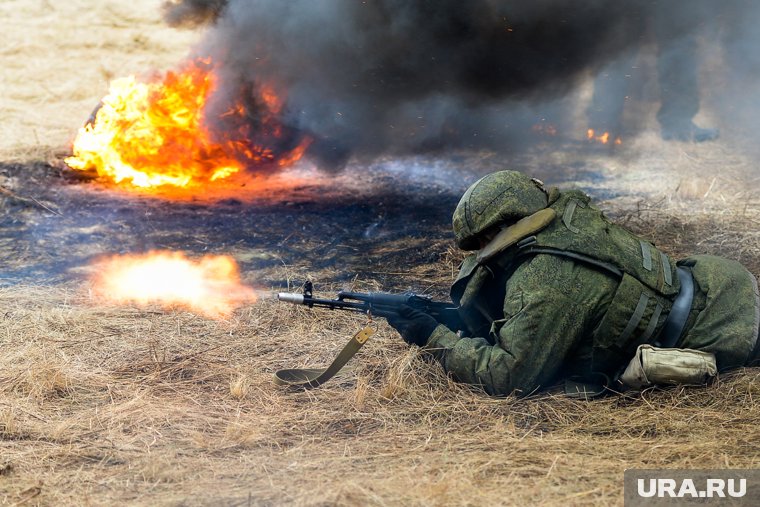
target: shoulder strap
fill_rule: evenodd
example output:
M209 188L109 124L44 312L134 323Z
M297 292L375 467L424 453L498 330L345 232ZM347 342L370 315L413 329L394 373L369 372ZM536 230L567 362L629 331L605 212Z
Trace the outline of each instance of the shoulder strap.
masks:
M623 271L611 264L580 253L572 252L550 247L541 247L531 246L528 242L525 246L521 247L518 256L522 256L540 254L546 254L559 256L568 258L591 265L608 273L619 278L623 278Z
M497 255L525 238L535 234L544 229L553 221L556 216L556 211L550 208L544 208L533 214L523 218L512 225L502 230L484 247L477 254L477 264L484 264Z

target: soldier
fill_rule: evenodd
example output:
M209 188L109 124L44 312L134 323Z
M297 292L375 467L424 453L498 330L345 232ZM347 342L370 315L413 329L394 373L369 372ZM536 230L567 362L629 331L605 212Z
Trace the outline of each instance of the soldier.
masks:
M503 170L480 179L465 192L452 217L457 246L473 253L466 258L451 289L451 298L458 306L468 329L456 333L422 312L405 306L399 317L388 319L408 343L422 346L458 381L478 385L491 395L528 394L564 380L568 395L593 396L605 391L667 383L701 383L721 371L746 365L759 354L756 345L760 323L760 295L755 277L736 261L701 254L675 262L651 243L610 222L581 191L544 190L542 183L517 172Z

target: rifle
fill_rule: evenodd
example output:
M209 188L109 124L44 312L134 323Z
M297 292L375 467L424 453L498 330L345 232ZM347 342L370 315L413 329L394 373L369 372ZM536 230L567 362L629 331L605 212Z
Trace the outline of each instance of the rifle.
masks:
M307 281L304 286L303 294L293 293L278 293L277 297L279 301L287 302L299 305L305 305L311 308L325 308L358 312L372 316L387 318L398 314L398 310L403 304L428 314L453 331L464 330L465 326L459 314L458 307L452 303L433 301L430 297L413 293L397 294L377 292L366 293L342 291L338 292L336 299L321 299L313 297L313 282Z

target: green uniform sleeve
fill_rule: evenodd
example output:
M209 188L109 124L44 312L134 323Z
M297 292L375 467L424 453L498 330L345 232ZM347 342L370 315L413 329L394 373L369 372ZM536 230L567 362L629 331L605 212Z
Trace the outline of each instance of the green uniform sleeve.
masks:
M540 255L519 267L507 283L504 307L504 318L491 323L490 342L484 337L461 338L444 326L438 325L425 348L437 358L446 371L462 382L481 386L488 393L494 395L507 395L514 392L519 395L527 395L556 381L565 361L572 355L572 351L584 338L589 339L590 331L600 317L614 290L615 282L607 276L568 260L546 255Z

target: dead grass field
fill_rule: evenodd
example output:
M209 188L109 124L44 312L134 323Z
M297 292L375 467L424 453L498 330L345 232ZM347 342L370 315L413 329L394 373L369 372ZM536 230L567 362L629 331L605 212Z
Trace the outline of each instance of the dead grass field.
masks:
M384 324L341 376L316 391L284 390L270 383L274 369L327 363L353 330L363 325L363 318L278 306L270 300L257 303L224 322L213 322L188 313L98 307L80 287L14 287L1 290L3 355L0 359L0 503L52 505L536 505L621 504L623 471L627 468L755 468L758 464L757 422L759 415L760 373L753 369L727 376L708 389L675 389L583 403L550 393L527 399L493 399L447 380L437 366L426 363Z
M279 368L326 364L364 320L359 316L313 311L261 300L224 321L213 321L186 312L101 306L89 293L86 283L65 282L53 285L19 284L0 287L0 505L379 505L622 505L623 471L628 468L757 468L760 464L760 369L747 369L723 376L710 388L680 388L581 402L551 392L524 399L494 399L448 380L439 369L408 349L385 323L340 376L317 390L285 390L272 385L272 373ZM0 4L0 85L0 161L41 162L57 157L114 76L171 66L184 55L198 34L171 30L161 25L157 0L67 2L6 0ZM643 135L617 157L585 156L573 182L611 197L602 205L617 220L652 239L677 257L692 253L714 253L740 260L760 276L760 172L729 140L706 146L661 143L652 135ZM363 276L352 282L355 289L423 288L439 296L445 293L460 255L446 241L434 244L439 260L388 266L391 275ZM303 280L307 274L325 282L317 288L325 295L346 285L336 281L339 267L309 269L309 265L282 265L244 276L264 290L266 280ZM578 153L559 149L540 158L528 155L510 162L513 167L542 176L559 167L577 167ZM16 215L32 225L46 213L0 197L3 217ZM603 173L604 181L586 181L585 170ZM233 253L241 259L253 253L238 249ZM385 246L403 251L403 240ZM14 179L0 181L17 192Z

